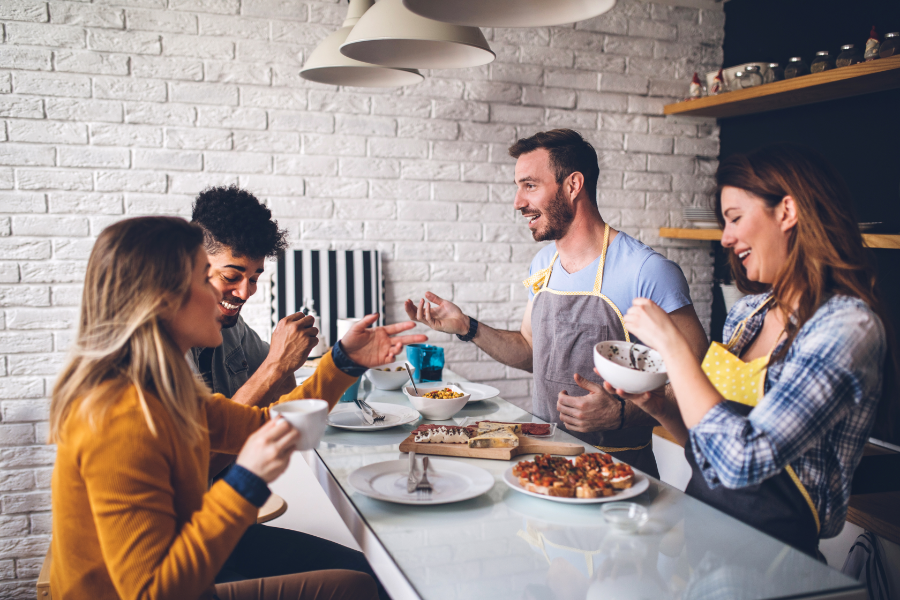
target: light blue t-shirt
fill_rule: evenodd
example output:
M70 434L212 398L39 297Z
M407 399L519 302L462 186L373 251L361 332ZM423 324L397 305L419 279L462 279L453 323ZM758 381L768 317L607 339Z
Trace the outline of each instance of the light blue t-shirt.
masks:
M620 231L608 246L601 290L624 314L631 306L635 298L642 297L651 299L664 310L669 313L692 303L688 284L682 271L678 264L666 258L641 242ZM567 273L557 260L553 267L549 284L550 289L561 291L592 291L600 259L599 255L591 264L574 273ZM533 275L548 266L556 251L555 243L550 243L540 250L532 261L529 274ZM534 290L529 290L529 298L534 299Z

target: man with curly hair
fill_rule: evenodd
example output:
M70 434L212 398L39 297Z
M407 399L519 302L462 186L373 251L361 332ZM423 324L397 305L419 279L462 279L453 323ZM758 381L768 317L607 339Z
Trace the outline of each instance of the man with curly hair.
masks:
M244 404L265 406L296 387L295 373L318 342L312 318L299 313L282 318L273 332L270 344L265 343L254 330L248 327L240 315L241 308L256 293L259 276L264 272L266 257L274 257L287 248L287 231L279 229L270 212L252 193L233 185L206 189L198 195L193 206L192 221L202 228L210 265L209 280L223 295L219 305L223 344L215 348L192 348L188 356L211 390ZM388 597L362 553L305 533L263 525L253 525L247 530L216 579L217 583L327 569L349 569L368 573L376 579L380 598ZM347 373L358 377L366 369L354 363L338 343L333 349L335 365ZM210 475L215 476L235 459L232 455L212 454L210 461Z
M254 330L247 326L240 314L244 305L257 291L258 279L264 271L266 258L274 257L287 248L286 230L279 229L270 212L252 193L233 186L206 189L198 195L193 206L192 221L204 230L204 244L210 260L210 281L223 295L219 308L224 343L216 348L193 348L190 354L197 369L213 392L222 394L240 403L265 406L297 386L294 375L315 343L316 330L312 326L312 318L304 319L302 314L288 316L278 324L272 336L271 346L262 340ZM224 458L211 462L211 472L215 473L227 464Z

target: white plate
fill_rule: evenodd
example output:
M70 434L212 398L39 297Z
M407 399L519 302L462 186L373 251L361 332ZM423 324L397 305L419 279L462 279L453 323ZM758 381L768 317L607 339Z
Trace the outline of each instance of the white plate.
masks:
M429 388L442 387L449 385L455 385L471 395L467 403L471 403L494 398L500 395L500 391L496 388L483 384L468 382L442 381L435 382L424 382L420 383L416 382L416 386ZM413 384L405 384L410 386Z
M408 458L398 460L381 462L359 468L351 473L348 480L351 487L359 493L379 500L410 505L431 505L451 503L474 498L490 490L494 484L494 477L482 468L456 461L429 458L428 480L433 484L433 493L420 496L415 492L407 493Z
M411 407L393 404L370 402L370 406L378 413L385 415L385 420L371 425L365 423L360 410L354 402L340 404L334 408L328 416L326 423L333 427L350 430L381 430L413 422L419 419L421 415Z
M503 472L502 480L512 489L523 494L551 501L568 504L591 504L618 501L634 497L642 493L648 489L649 485L649 481L647 477L640 473L636 472L634 474L635 481L632 487L622 490L611 496L607 496L595 498L574 498L550 496L536 493L529 491L522 487L517 478L512 474L513 466Z

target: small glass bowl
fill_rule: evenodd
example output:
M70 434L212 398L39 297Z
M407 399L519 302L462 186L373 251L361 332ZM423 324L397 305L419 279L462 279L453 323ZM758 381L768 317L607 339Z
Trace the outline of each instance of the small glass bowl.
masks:
M614 527L617 531L628 533L634 533L644 524L649 520L649 512L644 506L631 502L613 502L602 505L602 513L606 521Z

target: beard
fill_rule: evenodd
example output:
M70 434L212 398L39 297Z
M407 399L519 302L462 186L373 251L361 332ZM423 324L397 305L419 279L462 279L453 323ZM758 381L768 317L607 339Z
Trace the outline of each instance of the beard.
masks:
M226 329L234 327L237 323L240 314L233 316L228 316L220 315L220 321L222 329Z
M240 312L243 306L243 302L234 298L227 298L223 300L230 304L238 306L236 314L232 316L223 314L220 311L219 320L222 329L226 329L234 327L237 323L238 319L240 316Z
M574 211L566 199L563 190L560 188L557 193L547 207L541 214L545 219L544 227L532 231L533 239L538 242L557 240L563 238L574 219Z

